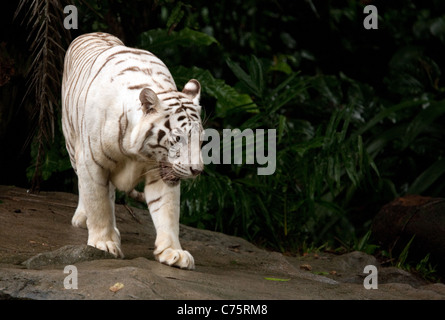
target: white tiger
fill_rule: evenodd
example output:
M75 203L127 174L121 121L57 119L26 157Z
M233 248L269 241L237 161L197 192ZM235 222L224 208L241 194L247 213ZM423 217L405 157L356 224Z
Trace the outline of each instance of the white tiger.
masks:
M73 226L88 227L88 244L122 257L120 234L116 226L114 213L115 187L132 195L145 198L156 229L156 237L154 255L159 262L182 268L194 269L194 259L190 253L182 249L179 240L180 179L197 176L203 170L200 143L193 143L192 134L199 136L202 132L199 103L201 86L198 81L192 78L179 93L169 71L163 62L150 52L127 47L116 37L105 33L90 33L78 37L70 44L65 57L62 87L62 126L71 163L78 176L79 202L72 220ZM143 194L137 193L133 188L142 180L146 182ZM197 160L191 162L190 153Z

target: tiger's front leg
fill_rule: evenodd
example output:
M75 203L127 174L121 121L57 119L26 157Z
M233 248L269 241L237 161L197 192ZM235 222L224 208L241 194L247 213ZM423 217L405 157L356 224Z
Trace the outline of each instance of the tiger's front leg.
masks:
M180 183L174 186L167 185L162 179L153 183L147 182L144 190L145 196L156 231L156 237L154 254L156 259L160 262L170 266L174 266L185 269L194 269L194 261L193 257L188 251L182 250L179 240L179 225L180 203Z
M79 205L72 222L74 226L86 226L88 230L88 240L87 244L111 253L115 256L123 258L124 256L121 249L121 243L120 234L116 226L114 210L115 191L115 187L108 181L107 176L103 171L103 169L91 163L87 169L87 164L81 163L78 168L79 186Z

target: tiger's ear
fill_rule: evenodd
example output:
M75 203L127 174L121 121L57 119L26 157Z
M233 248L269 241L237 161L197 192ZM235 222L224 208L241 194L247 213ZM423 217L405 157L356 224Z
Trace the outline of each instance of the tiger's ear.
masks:
M195 105L199 105L200 95L201 90L201 86L199 82L195 79L192 79L188 81L188 82L184 87L182 91L184 93L189 96Z
M143 111L146 114L157 112L160 107L160 102L155 92L149 88L145 88L141 90L139 97L140 100L142 105Z

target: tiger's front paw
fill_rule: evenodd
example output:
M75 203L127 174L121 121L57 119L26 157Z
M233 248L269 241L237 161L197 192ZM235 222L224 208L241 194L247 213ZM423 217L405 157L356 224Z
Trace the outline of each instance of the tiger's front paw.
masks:
M190 269L188 270L194 269L195 265L193 256L189 252L185 250L177 249L167 248L161 251L155 249L154 253L156 260L164 264L171 266L178 267L182 269Z
M119 231L115 228L114 232L92 232L89 229L89 234L88 245L93 246L101 250L106 251L112 254L116 257L125 258L121 249L121 244Z

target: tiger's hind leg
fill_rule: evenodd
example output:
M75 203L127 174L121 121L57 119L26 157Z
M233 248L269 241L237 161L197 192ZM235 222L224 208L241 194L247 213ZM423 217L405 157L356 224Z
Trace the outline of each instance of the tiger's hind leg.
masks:
M80 181L78 184L79 192L79 199L77 208L73 217L71 221L72 225L76 227L87 228L87 224L86 223L87 217L84 205L82 199L82 192L80 191L81 187Z

